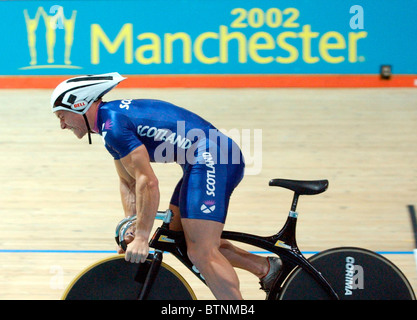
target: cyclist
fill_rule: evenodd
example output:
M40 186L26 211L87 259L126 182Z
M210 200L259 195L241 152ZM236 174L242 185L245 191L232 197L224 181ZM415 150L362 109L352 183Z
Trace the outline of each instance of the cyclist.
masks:
M239 287L239 281L233 266L248 270L260 278L261 287L265 290L269 290L281 267L281 260L277 257L261 257L238 248L221 237L231 193L244 176L244 161L240 149L232 140L221 133L210 123L194 113L164 101L145 99L129 99L103 102L102 97L126 78L115 72L106 74L75 77L60 83L53 92L51 98L52 110L59 119L61 129L70 129L80 139L88 134L90 145L92 132L101 135L106 148L113 157L117 173L120 179L121 202L126 216L137 215L137 221L134 231L134 237L128 245L124 259L133 263L144 262L149 254L148 241L160 200L158 181L150 162L176 162L182 167L183 175L175 189L170 202L173 218L170 228L174 230L183 230L186 238L188 256L204 277L209 287L217 299L242 299Z

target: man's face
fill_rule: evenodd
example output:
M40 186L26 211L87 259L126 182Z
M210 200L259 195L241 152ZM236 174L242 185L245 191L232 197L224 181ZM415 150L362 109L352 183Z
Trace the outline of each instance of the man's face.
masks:
M55 112L55 114L60 121L60 125L61 129L66 129L71 130L80 140L86 133L87 135L87 130L85 122L82 115L67 111L61 110Z

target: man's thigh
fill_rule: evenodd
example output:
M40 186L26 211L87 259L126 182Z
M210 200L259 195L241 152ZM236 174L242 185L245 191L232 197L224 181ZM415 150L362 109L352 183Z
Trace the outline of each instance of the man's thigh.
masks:
M219 248L221 239L221 235L224 227L224 224L216 221L196 219L183 218L181 221L187 243L187 247L198 247L199 250L214 248Z

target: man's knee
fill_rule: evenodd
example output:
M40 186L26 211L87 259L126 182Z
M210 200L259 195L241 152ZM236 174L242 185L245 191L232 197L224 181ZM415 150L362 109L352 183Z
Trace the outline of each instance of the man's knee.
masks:
M187 247L187 254L190 259L196 266L209 263L214 260L218 259L219 252L220 242L220 236L224 225L217 222L188 219L182 219L182 224L184 228L184 232L186 237Z
M192 263L200 270L205 268L203 267L205 266L215 259L216 254L215 250L219 250L214 247L205 247L205 248L197 246L192 246L187 248L187 254Z

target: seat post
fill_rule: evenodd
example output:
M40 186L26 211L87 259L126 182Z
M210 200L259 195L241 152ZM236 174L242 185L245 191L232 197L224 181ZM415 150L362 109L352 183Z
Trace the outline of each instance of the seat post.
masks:
M292 212L296 212L296 209L298 202L299 195L296 193L294 193L294 196L292 201L291 210Z

